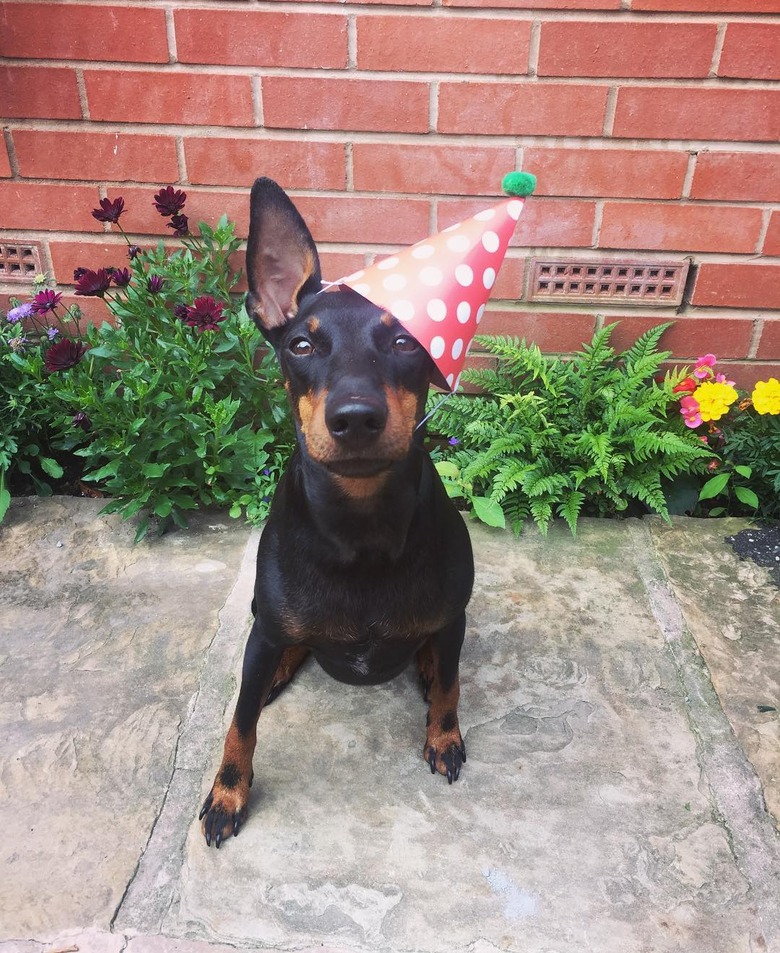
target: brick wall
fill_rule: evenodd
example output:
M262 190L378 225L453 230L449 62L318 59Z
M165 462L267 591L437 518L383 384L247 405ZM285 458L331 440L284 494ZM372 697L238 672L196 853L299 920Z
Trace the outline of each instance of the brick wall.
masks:
M123 223L140 244L161 233L163 222L151 206L152 190L169 183L186 187L190 218L212 221L226 211L247 234L247 188L258 173L274 176L292 193L320 245L326 277L334 278L457 221L497 195L503 172L520 167L538 174L539 190L527 205L481 329L528 336L549 352L576 350L600 322L622 320L614 341L628 344L639 331L673 317L677 322L664 341L681 361L711 350L730 363L741 386L780 370L780 0L365 0L361 2L254 2L250 0L59 2L5 1L0 10L0 105L5 139L0 154L0 241L40 241L44 266L66 287L76 266L96 267L123 262L122 242L89 215L102 195L125 197ZM531 260L538 257L690 262L682 304L528 302ZM6 281L0 294L21 290Z

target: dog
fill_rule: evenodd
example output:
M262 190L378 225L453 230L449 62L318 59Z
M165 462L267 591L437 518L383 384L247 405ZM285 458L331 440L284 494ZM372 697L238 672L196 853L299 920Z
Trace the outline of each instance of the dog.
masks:
M271 179L259 178L251 190L247 264L248 284L247 309L278 356L296 427L297 444L276 491L258 549L252 625L245 650L240 691L219 771L199 814L208 847L238 833L247 816L257 724L261 709L278 695L310 652L329 675L346 684L375 685L397 677L415 658L428 714L423 756L432 771L456 782L467 757L458 722L459 662L474 574L472 548L466 524L448 497L423 443L424 427L420 426L434 369L433 359L393 316L347 287L323 290L317 249L303 218L284 191Z

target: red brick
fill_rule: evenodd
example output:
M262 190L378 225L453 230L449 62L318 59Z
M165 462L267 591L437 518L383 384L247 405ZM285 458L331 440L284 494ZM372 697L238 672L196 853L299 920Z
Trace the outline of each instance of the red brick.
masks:
M347 42L346 17L341 14L295 13L249 10L220 10L212 7L207 9L178 9L174 11L178 61L185 63L293 68L345 68L347 64Z
M754 251L759 237L763 219L761 210L755 208L643 203L608 203L604 206L602 224L598 246L604 248L746 253Z
M356 190L443 194L501 194L501 178L515 166L515 151L512 147L494 148L460 145L456 148L446 146L388 145L384 143L355 143L353 147L354 186Z
M102 231L102 227L91 215L91 210L98 205L99 195L96 187L50 184L38 184L16 181L0 182L0 221L5 229L21 230Z
M10 67L0 67L0 115L6 118L82 119L82 112L79 100L75 71L71 69L26 66Z
M119 234L102 239L71 241L53 239L49 241L49 249L52 261L54 278L60 284L73 282L73 271L78 267L90 268L94 270L111 266L124 268L127 264L127 245Z
M429 233L429 201L419 199L363 198L346 195L331 198L300 196L293 199L317 242L348 242L362 245L381 244L400 246L414 243L425 238Z
M763 255L780 256L780 211L773 211L771 215L768 229L765 238L763 250Z
M780 24L738 22L728 24L718 71L719 76L752 79L780 80Z
M714 152L702 152L697 157L691 192L691 198L733 201L766 202L780 202L780 164L776 153Z
M110 133L96 133L16 129L13 136L20 174L25 177L82 180L136 181L143 179L153 182L175 181L178 176L178 163L174 138L167 136L134 135L122 132Z
M84 75L90 116L93 121L158 123L188 125L253 126L254 120L250 79L246 76L156 71L125 72L110 70L87 70Z
M774 318L772 319L764 319L761 323L762 327L756 355L759 359L776 361L780 362L780 318ZM775 377L780 377L779 373L775 372Z
M545 9L572 10L616 10L621 8L621 0L443 0L443 7L513 8L522 10Z
M0 5L0 57L8 57L121 62L167 63L169 59L164 9L140 6L124 7L113 4L32 3L5 3Z
M671 351L674 358L681 362L695 361L698 356L707 353L715 353L719 359L747 357L754 327L752 320L744 318L705 316L687 316L674 317L674 322L661 338L659 349ZM623 316L610 314L604 317L606 323L620 322L610 339L612 345L618 351L629 349L640 335L671 319L655 316Z
M427 83L386 80L344 80L336 78L285 77L275 76L262 78L262 91L265 125L273 128L355 130L368 131L392 131L412 133L424 133L429 131L429 88Z
M632 0L632 11L685 12L703 13L707 14L729 12L745 14L750 13L780 13L780 0Z
M607 21L568 21L542 23L538 76L705 78L709 74L717 33L717 24L683 23L631 23Z
M528 70L531 21L478 18L446 18L435 16L362 16L357 18L357 65L358 69L425 72L508 74L525 74Z
M759 309L780 309L780 264L770 264L704 263L699 267L692 298L692 303L697 306L746 308Z
M4 141L0 147L0 177L9 177L13 174L10 165L10 161Z
M620 87L618 94L613 133L614 137L677 139L710 139L730 141L776 141L780 136L780 90L760 89L677 87Z
M767 380L773 376L780 379L780 363L762 363L751 361L727 361L718 363L722 372L726 374L728 378L735 381L737 388L750 393L758 380Z
M595 315L586 313L517 311L513 310L504 310L490 304L479 327L479 334L516 336L537 345L546 353L570 353L580 350L583 343L590 340L595 329Z
M523 167L537 175L537 195L549 195L672 199L681 197L688 161L688 153L659 151L619 149L550 149L529 147L523 150Z
M444 133L504 135L545 135L600 136L602 132L608 91L606 87L577 84L539 83L499 83L491 84L472 82L454 83L444 82L440 86L438 131Z
M595 210L595 202L533 197L527 201L510 244L516 247L591 247ZM443 200L438 203L437 229L441 230L474 215L486 207L484 200L479 202L472 200Z
M367 263L365 254L358 252L335 252L321 246L318 250L322 276L325 281L336 281L353 273L365 267Z
M524 292L525 259L513 257L508 255L501 266L494 286L491 295L494 300L505 300L510 301L523 299Z
M266 175L276 179L284 188L326 190L343 190L345 186L345 150L342 144L307 140L198 138L185 139L185 151L188 180L196 184L222 184L250 186L258 175Z

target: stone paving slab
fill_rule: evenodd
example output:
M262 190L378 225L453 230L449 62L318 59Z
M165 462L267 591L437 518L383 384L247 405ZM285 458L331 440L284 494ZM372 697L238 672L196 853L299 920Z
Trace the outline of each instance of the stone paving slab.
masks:
M247 627L255 540L224 518L149 544L131 547L132 528L96 515L91 501L33 503L35 520L20 509L0 532L0 624L12 633L0 647L1 781L9 813L3 829L14 832L0 852L0 953L226 953L229 948L355 953L753 953L780 948L780 852L773 818L764 804L776 768L770 756L772 719L757 720L749 705L777 694L773 591L764 574L745 571L722 542L720 527L683 519L668 529L660 521L583 522L577 541L555 527L546 541L532 529L515 541L511 536L472 526L478 568L462 668L461 722L469 755L461 780L450 787L422 762L424 709L411 673L379 688L348 688L329 679L312 662L261 719L250 817L241 835L217 851L205 847L195 817L221 755ZM695 640L715 631L697 617L692 550L708 553L713 589L731 604L724 651L700 654ZM61 573L70 533L85 541L97 566ZM175 592L184 604L182 637L169 622ZM26 837L26 824L8 824L28 813L49 837ZM90 702L87 720L66 690ZM729 670L728 646L743 653ZM760 763L765 789L745 752Z

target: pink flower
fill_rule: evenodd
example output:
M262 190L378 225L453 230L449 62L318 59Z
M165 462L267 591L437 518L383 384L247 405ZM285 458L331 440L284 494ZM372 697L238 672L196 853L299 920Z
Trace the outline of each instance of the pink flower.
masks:
M712 369L716 362L716 355L709 353L697 359L696 366L693 373L695 377L701 380L713 376Z
M699 410L699 405L693 396L685 396L680 401L680 411L684 418L685 425L692 429L698 427L702 422Z
M732 380L727 379L725 374L720 373L716 375L716 383L724 383L732 387L736 387L736 382Z

